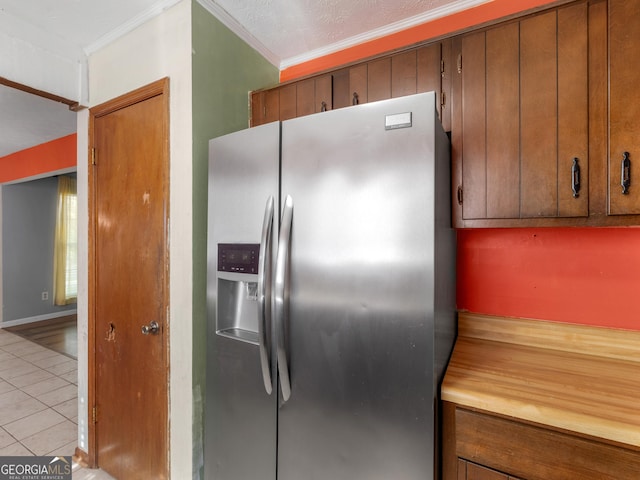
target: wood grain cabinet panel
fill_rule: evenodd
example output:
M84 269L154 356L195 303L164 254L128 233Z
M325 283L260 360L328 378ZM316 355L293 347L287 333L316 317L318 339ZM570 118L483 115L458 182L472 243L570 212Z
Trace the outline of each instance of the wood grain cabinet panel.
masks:
M453 468L445 466L443 480L513 480L520 478L531 480L597 479L604 480L635 480L640 467L640 453L631 449L609 444L594 437L580 436L546 427L445 403L446 409L454 412L453 432L445 424L444 437L454 437L450 443L455 452L445 452L445 462L456 462Z
M391 94L392 98L410 95L417 93L417 51L415 49L402 53L391 56Z
M333 73L333 109L342 108L356 104L367 103L367 76L368 68L366 63L346 68Z
M589 141L588 38L588 2L580 2L462 36L459 46L460 81L453 81L453 96L459 96L461 108L454 113L462 117L451 122L462 130L452 137L455 164L453 169L460 192L458 205L454 205L454 223L463 227L465 220L508 220L573 217L586 217L588 213ZM513 221L502 226L517 226L519 222Z
M442 44L448 45L447 54L451 55L451 40L432 44L365 62L324 74L266 90L253 92L251 96L251 127L276 120L284 120L328 110L429 91L435 91L438 98L437 105L439 114L450 131L451 116L448 110L446 118L441 116L442 86L444 76L442 58Z
M254 92L251 95L251 121L250 126L252 127L279 120L280 113L280 92L278 88Z
M383 58L369 62L368 62L367 85L368 97L367 101L372 102L391 98L391 57L383 57Z
M444 94L445 70L449 73L451 61L450 62L451 48L445 49L443 45L446 44L450 46L451 40L445 42L432 44L418 48L416 54L416 93L435 91L438 99L436 103L439 117L445 131L451 131L450 118L450 109L447 102L450 95ZM445 78L450 79L450 74ZM444 58L448 54L449 58Z
M640 59L640 3L636 0L610 0L608 4L609 62L609 203L609 213L613 215L630 214L640 214L640 70L637 66ZM627 193L623 193L622 179L626 175L631 180ZM628 153L628 166L623 165L624 153Z
M484 31L468 35L462 38L460 55L464 65L459 74L462 78L460 84L461 90L460 95L463 108L461 126L460 144L452 147L461 152L463 157L461 172L463 177L459 183L459 188L463 188L462 204L459 204L465 219L487 218L486 192L487 184L486 177L487 173L486 140L487 119L486 110L486 35Z
M465 480L509 480L514 478L502 473L470 462L466 462L466 471Z
M558 171L557 145L558 141L557 93L557 39L556 35L557 23L557 13L553 11L520 22L520 65L520 166L522 177L520 197L522 217L551 217L557 215Z
M293 83L279 88L279 120L283 121L289 119L297 117L297 84Z
M583 217L589 215L590 183L589 118L589 5L585 3L558 10L557 21L557 55L558 121L557 125L558 135L558 159L557 163L558 173L558 215L564 217ZM575 163L579 170L579 187L573 192L572 171ZM592 17L597 18L597 14L593 13Z
M350 89L352 101L351 104L360 104L369 102L368 95L368 68L367 64L361 64L353 67L349 69L349 75Z
M332 74L307 79L296 83L296 116L299 117L330 110L332 109L333 102L332 81Z
M333 109L333 79L332 75L324 75L314 79L315 86L314 97L314 113L316 113Z
M315 113L315 79L311 78L296 83L296 117L308 115Z
M519 31L517 22L486 31L486 119L484 123L486 127L486 217L491 218L515 218L519 216L520 202L521 170L519 149L521 122L519 113L520 99L520 92L518 64L519 53L518 44Z

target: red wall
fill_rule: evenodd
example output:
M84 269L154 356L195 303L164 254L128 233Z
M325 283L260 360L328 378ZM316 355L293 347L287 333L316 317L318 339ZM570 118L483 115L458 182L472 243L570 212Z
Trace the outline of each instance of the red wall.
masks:
M475 229L458 231L458 309L480 313L640 330L640 228L547 228L543 229ZM494 0L472 9L285 69L281 73L281 81L298 78L457 31L495 19L550 3L552 0Z
M77 134L76 133L23 150L0 158L0 183L4 183L20 179L33 177L47 173L75 167L77 163L77 150L76 146L77 142Z
M540 228L536 229L471 229L458 231L458 272L457 303L459 309L480 313L529 318L640 330L640 228Z

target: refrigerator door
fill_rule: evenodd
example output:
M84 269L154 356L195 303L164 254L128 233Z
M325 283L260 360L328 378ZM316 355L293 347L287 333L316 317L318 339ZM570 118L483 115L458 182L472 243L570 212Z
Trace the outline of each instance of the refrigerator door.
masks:
M434 314L435 132L438 127L434 94L423 94L327 112L283 122L281 196L291 196L290 259L278 259L278 265L284 268L287 285L281 289L286 320L278 345L284 345L291 393L280 397L278 425L278 480L426 480L434 470L435 431L434 412L436 397L433 360ZM448 158L442 158L443 165L448 169Z
M277 239L280 144L280 123L273 123L210 140L209 149L208 254L207 275L207 387L205 417L205 478L211 480L276 479L277 396L274 392L276 375L270 314L271 263L275 258L275 247L269 248L269 233ZM270 202L274 205L273 218L268 215Z

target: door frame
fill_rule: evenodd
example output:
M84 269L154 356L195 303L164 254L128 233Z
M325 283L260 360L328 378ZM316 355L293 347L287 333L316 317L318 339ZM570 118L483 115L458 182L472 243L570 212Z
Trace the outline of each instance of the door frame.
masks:
M162 310L165 314L164 352L167 364L167 396L166 400L167 410L167 429L165 433L167 441L166 465L168 474L170 475L170 384L170 359L169 355L170 335L169 310L169 200L170 196L169 179L169 162L170 158L169 141L169 78L166 77L89 109L89 139L87 156L88 174L88 400L87 408L88 414L88 436L87 440L88 452L82 452L81 458L92 468L100 466L97 451L97 427L96 416L97 393L96 323L97 314L96 309L97 271L96 259L97 227L97 180L94 169L95 164L93 154L95 119L157 96L163 96L163 116L155 120L165 124L163 147L164 178L167 186L163 191L164 214L165 276L162 299Z

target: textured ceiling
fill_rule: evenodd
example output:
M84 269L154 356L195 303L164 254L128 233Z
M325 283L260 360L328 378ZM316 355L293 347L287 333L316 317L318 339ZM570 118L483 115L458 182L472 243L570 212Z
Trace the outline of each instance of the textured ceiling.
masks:
M52 140L68 135L76 131L76 116L75 112L70 111L67 105L49 100L5 86L0 85L0 157Z
M214 0L256 38L279 58L285 60L341 42L423 14L462 2L453 0Z
M284 66L308 59L301 56L318 56L428 20L493 0L196 0L212 12L221 14L222 20L277 65ZM181 0L0 0L0 33L10 40L15 39L43 48L52 54L79 61L107 43L175 4ZM75 115L63 105L2 87L0 91L0 157L75 131Z

